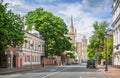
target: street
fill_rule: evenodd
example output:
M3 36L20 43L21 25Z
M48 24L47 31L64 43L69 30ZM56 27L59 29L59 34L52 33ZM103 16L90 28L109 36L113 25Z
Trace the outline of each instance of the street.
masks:
M86 65L84 64L80 65L75 65L61 66L57 67L59 66L53 67L43 68L41 69L29 71L26 71L17 73L4 75L0 75L0 78L108 78L105 74L101 72L97 69L90 68L86 68Z

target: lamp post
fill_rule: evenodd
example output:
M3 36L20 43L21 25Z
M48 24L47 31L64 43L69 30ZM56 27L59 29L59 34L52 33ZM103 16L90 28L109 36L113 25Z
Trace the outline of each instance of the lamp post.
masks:
M110 34L112 34L112 30L111 29L107 29L105 33L105 58L106 62L105 63L105 71L108 71L108 60L107 47L107 40Z
M41 60L41 64L44 69L44 56L42 53ZM41 45L40 49L41 47L40 51L43 53L44 49L43 48L44 46L42 42L41 44Z
M108 71L108 65L107 67L108 62L107 55L107 33L105 36L105 61L106 59L105 64L105 71Z
M31 70L32 68L32 50L33 44L31 44Z
M40 52L42 52L40 50L41 46L40 48L41 45L39 43L37 51L38 49L40 55L41 56ZM36 59L38 60L38 58ZM40 59L39 61L40 62ZM42 63L40 63L40 64L41 64Z

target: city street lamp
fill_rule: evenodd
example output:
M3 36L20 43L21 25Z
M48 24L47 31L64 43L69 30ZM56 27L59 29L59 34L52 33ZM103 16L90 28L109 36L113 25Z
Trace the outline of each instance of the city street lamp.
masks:
M107 67L108 62L107 55L107 34L105 34L105 61L106 59L105 64L105 71L108 71L108 65Z
M32 50L33 44L29 45L31 46L31 70L32 68Z
M40 51L41 52L40 50L41 46L40 44L38 46L38 50L41 57ZM38 61L40 62L40 60ZM40 64L41 64L42 63L40 63Z
M105 64L105 71L108 71L108 60L107 47L107 39L112 32L111 33L112 30L111 29L107 29L105 33L105 61L106 59Z

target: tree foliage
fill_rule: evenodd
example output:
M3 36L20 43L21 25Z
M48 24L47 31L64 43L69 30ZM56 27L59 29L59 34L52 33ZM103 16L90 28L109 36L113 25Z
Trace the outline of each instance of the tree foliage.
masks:
M21 17L19 16L21 15L15 14L10 10L7 10L7 6L8 4L7 3L5 4L4 5L2 0L0 0L0 51L1 49L0 53L2 53L6 50L8 45L12 47L15 47L21 45L24 41L24 34L22 30L23 22Z
M63 20L64 19L62 19L59 17L54 15L50 12L46 11L42 8L37 8L36 10L32 11L30 11L25 17L27 27L28 25L28 30L31 29L32 26L35 26L36 30L44 37L46 46L44 47L46 47L45 50L46 56L47 56L60 55L58 56L62 55L63 51L70 49L71 49L72 44L69 42L69 38L64 35L67 34L68 30L66 25Z
M105 52L107 52L107 59L110 60L111 60L112 55L111 57L113 50L113 38L112 34L109 36L108 37L104 43L105 44L104 47L104 51L102 54L103 58L106 58L106 53Z
M101 53L98 52L103 52L104 50L104 35L106 31L106 29L108 25L108 23L104 21L105 22L98 23L100 22L97 22L93 23L93 27L94 29L93 34L90 38L90 44L89 44L87 49L88 53L88 57L91 58L98 56L98 58L102 59L100 58L102 58Z

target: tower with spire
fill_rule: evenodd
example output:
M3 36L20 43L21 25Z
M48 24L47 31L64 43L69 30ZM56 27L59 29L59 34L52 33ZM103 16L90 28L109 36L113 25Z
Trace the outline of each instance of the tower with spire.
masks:
M71 38L71 43L73 43L76 48L76 30L73 25L73 19L71 15L71 24L69 29L68 36L69 37Z
M87 45L87 40L85 36L84 35L82 40L81 38L81 42L77 42L76 38L77 40L77 33L75 27L74 29L73 18L71 15L71 21L68 34L66 35L71 38L71 41L69 42L73 43L73 44L75 47L76 48L75 51L77 54L77 55L81 55L76 57L76 58L80 64L82 61L86 61L87 59L87 53L86 49Z

